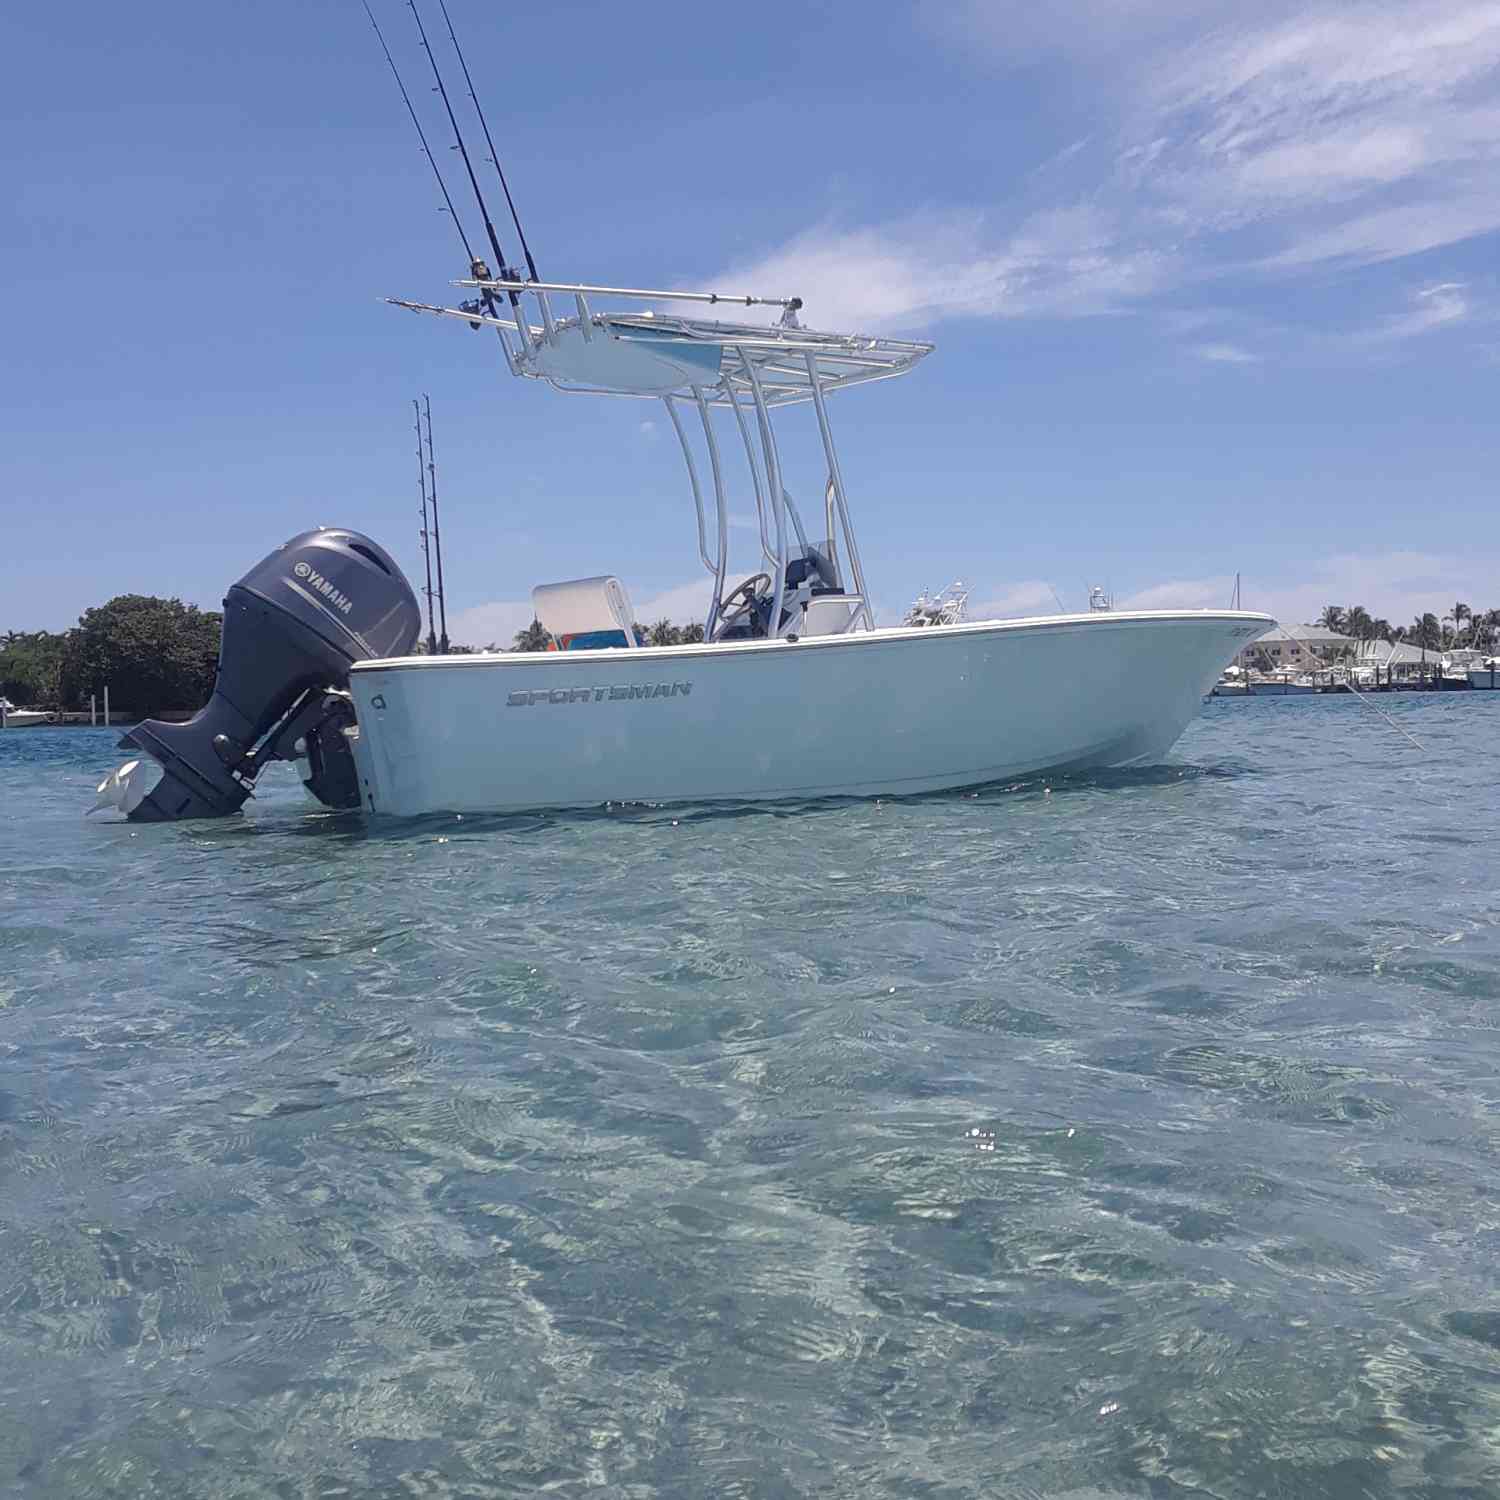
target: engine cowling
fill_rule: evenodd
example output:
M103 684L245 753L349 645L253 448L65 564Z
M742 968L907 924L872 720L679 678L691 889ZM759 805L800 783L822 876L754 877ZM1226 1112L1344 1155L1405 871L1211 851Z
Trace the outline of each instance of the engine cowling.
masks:
M322 528L293 537L232 585L225 598L220 654L210 701L186 723L146 720L124 735L120 746L142 750L163 766L162 779L129 815L136 822L224 816L237 810L250 794L261 766L273 759L306 759L310 765L309 787L331 806L357 806L358 791L344 729L353 724L352 706L343 694L354 661L407 654L420 636L421 616L416 595L389 554L362 533Z

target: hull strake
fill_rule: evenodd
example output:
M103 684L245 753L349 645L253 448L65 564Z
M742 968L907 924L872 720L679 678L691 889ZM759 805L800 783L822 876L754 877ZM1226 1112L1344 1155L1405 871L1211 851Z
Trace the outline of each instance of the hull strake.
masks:
M1147 764L1170 750L1228 660L1267 625L1265 617L1241 613L1108 614L869 633L848 637L648 650L418 658L361 663L350 674L359 723L355 753L366 811L397 816L587 806L613 801L663 802L908 794L974 785L1047 771Z

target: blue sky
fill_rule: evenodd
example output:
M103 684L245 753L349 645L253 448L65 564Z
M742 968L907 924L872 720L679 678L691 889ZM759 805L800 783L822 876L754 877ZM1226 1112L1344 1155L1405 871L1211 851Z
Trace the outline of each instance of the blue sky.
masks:
M805 298L804 323L933 337L939 350L908 379L842 395L831 405L871 587L887 620L920 588L962 577L993 613L1081 608L1092 582L1140 604L1225 604L1238 570L1247 604L1300 620L1326 602L1360 603L1397 621L1453 600L1499 606L1500 10L1489 0L1234 5L1168 0L981 3L486 7L450 0L543 275L637 285L710 286ZM380 305L384 294L448 301L462 257L373 36L355 0L262 4L233 13L166 0L143 11L84 2L5 15L0 276L7 302L0 389L0 628L59 628L118 591L174 594L209 607L260 554L309 524L364 528L419 574L411 395L433 396L453 634L481 643L515 629L534 583L610 570L621 575L643 615L690 616L701 585L681 458L657 407L566 398L506 375L489 340ZM405 6L376 6L435 144L446 138ZM755 566L748 530L737 563ZM810 467L793 492L820 488Z

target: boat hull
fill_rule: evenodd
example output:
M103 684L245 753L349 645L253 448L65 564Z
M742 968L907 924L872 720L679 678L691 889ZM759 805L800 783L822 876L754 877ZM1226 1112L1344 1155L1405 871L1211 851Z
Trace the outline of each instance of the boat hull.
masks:
M1123 612L868 633L800 641L576 652L405 658L356 664L350 678L360 728L353 742L364 806L372 813L398 816L649 802L897 795L984 784L1044 772L1153 763L1168 752L1233 654L1271 623L1264 616L1235 612Z
M7 710L0 718L0 727L11 728L33 727L55 722L56 715L46 710Z

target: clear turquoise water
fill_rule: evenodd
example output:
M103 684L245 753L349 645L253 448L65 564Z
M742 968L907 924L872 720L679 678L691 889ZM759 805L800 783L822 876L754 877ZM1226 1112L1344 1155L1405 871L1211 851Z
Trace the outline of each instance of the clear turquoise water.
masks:
M233 822L139 829L80 816L116 755L104 730L0 733L0 1493L27 1496L560 1496L1299 1497L1492 1496L1500 1491L1500 798L1500 695L1381 699L1427 746L1422 755L1352 699L1211 703L1164 770L899 802L421 822L378 829L312 810L286 775Z

